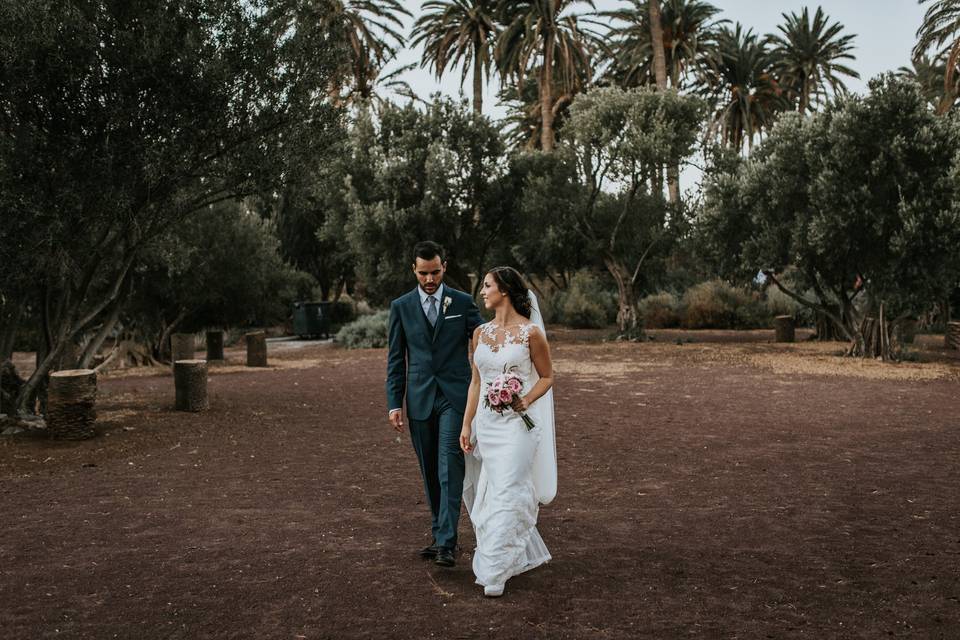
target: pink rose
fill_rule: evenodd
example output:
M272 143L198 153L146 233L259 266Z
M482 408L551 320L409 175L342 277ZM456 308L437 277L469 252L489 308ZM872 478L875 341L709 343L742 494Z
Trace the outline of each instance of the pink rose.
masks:
M493 407L499 406L500 402L500 394L492 390L488 394L488 399L490 403Z
M522 388L522 384L518 378L510 378L507 382L507 387L512 393L516 394L520 392Z
M500 399L503 404L509 404L514 396L509 389L504 389L500 391Z
M501 377L496 377L493 381L491 385L492 390L498 393L502 390L503 386L503 381Z

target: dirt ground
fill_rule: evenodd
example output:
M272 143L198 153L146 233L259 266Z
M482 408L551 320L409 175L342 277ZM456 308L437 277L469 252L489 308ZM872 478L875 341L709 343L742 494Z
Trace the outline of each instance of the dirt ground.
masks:
M771 345L769 333L656 332L653 343L604 343L598 334L557 332L555 338L560 492L554 503L540 510L540 530L555 559L550 564L510 581L503 599L484 599L469 570L473 538L466 515L461 521L462 552L456 569L442 571L414 554L429 541L428 518L412 446L387 428L383 394L384 350L346 351L328 344L274 350L271 369L246 370L237 351L228 353L234 363L210 369L211 410L197 415L173 412L173 377L164 369L105 375L100 382L98 438L66 444L29 436L0 437L0 628L3 638L273 639L412 638L960 638L960 359L927 340L914 360L894 366L839 359L843 344Z

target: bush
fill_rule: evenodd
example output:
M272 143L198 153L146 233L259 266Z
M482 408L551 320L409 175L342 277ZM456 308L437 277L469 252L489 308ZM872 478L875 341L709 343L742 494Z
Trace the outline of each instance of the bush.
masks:
M646 296L640 303L640 309L646 328L671 328L680 326L679 304L676 296L666 291Z
M562 324L561 311L565 295L563 291L554 290L550 293L542 297L538 297L538 302L544 322L547 324Z
M388 332L389 310L382 310L370 315L363 316L341 328L335 337L335 341L348 349L369 348L382 348L387 346L388 340Z
M569 288L563 293L562 300L555 308L559 313L554 312L558 321L574 328L601 328L610 324L616 318L617 306L616 297L603 289L600 279L588 271L583 270L576 273L571 279Z
M797 326L813 326L815 319L815 312L809 308L800 304L782 292L776 285L765 288L765 304L772 321L773 317L781 315L789 315L794 317ZM808 292L804 295L809 299L814 299L814 292Z
M765 305L769 314L774 317L785 315L795 316L802 307L796 301L785 294L775 285L766 288L765 293Z
M745 290L730 285L720 280L712 280L693 286L685 292L681 301L681 323L684 328L695 329L739 329L768 327L771 321L769 312L758 296L753 296Z
M354 306L350 301L340 300L331 304L329 311L329 319L331 324L336 326L345 325L355 320L357 316Z

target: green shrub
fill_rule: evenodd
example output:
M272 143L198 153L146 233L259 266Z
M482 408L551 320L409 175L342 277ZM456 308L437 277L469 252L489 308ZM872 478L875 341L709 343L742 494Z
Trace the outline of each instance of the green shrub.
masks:
M815 312L810 308L800 304L785 294L774 285L766 288L765 293L765 303L772 322L773 317L781 315L789 315L794 317L797 326L812 326L815 321ZM802 294L809 299L814 299L814 292L810 291Z
M576 273L571 279L569 288L563 293L562 302L559 306L558 320L564 324L574 328L601 328L608 325L615 319L617 310L616 296L604 290L600 279L588 271L583 270Z
M640 303L640 309L646 328L672 328L680 325L680 316L678 310L679 304L676 296L668 292L662 292L645 297Z
M548 324L561 324L562 320L561 313L565 295L563 291L555 290L544 296L538 298L538 302L544 322Z
M382 348L387 346L388 340L388 332L389 310L382 310L370 315L363 316L341 328L335 337L335 341L348 349L367 348Z
M800 311L801 307L796 301L785 294L775 285L766 288L765 293L765 305L768 312L772 317L786 315L795 316Z
M691 287L684 294L680 305L681 323L683 327L693 329L736 329L765 327L770 325L770 314L758 296L753 296L745 290L730 285L720 280L711 280Z
M354 305L350 302L345 300L341 300L332 303L329 309L329 319L332 325L345 325L356 319L357 315Z

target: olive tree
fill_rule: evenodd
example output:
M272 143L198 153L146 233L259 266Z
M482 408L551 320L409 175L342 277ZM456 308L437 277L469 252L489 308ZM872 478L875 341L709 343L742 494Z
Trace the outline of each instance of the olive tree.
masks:
M918 85L888 75L872 80L868 96L842 96L821 113L807 118L786 115L749 159L731 171L714 176L708 182L702 224L715 232L718 246L731 246L739 229L742 263L747 269L762 270L788 296L831 319L839 333L851 342L850 354L890 356L894 330L900 322L950 294L960 277L960 212L957 175L960 170L960 122L955 118L938 118L926 102ZM780 274L790 267L795 287L784 281Z

